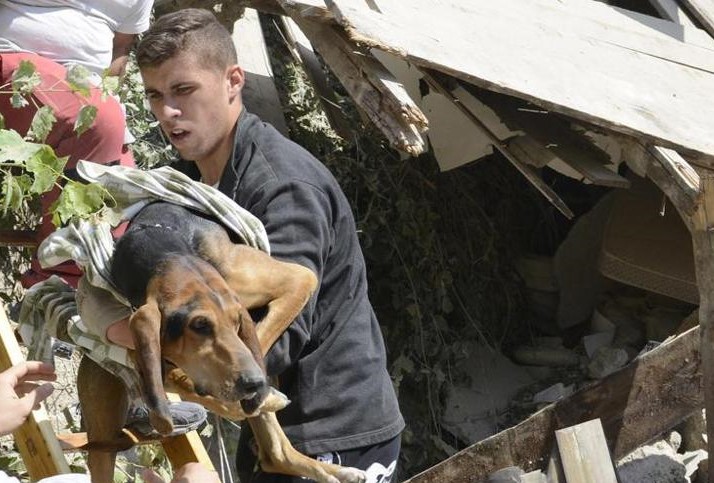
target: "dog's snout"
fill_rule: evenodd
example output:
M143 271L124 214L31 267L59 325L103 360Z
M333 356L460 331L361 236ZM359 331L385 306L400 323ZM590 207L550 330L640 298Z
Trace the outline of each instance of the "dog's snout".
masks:
M266 377L261 373L242 373L236 381L236 385L239 391L245 395L257 392L267 385Z

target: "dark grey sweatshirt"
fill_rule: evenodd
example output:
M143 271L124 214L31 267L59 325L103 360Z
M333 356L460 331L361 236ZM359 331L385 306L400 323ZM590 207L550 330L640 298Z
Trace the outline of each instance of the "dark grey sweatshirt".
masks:
M402 431L404 423L386 366L385 348L379 325L368 298L365 264L358 240L352 211L344 194L329 170L308 152L244 109L239 118L232 161L223 173L219 189L260 219L266 227L273 257L294 262L312 269L319 278L319 287L301 314L268 353L266 363L269 375L279 375L279 387L292 402L277 415L288 437L298 450L311 455L372 445L392 438ZM197 170L193 163L183 162L176 166L196 178Z

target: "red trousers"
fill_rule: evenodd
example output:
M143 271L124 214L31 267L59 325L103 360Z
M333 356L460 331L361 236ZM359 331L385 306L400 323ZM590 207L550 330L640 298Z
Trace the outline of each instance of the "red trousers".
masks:
M22 60L32 61L41 78L41 85L32 93L38 106L51 106L57 121L45 142L53 148L58 156L70 156L64 172L71 174L80 159L106 164L135 165L131 151L124 145L125 117L117 100L110 96L102 100L100 90L96 88L91 89L91 95L87 98L72 92L65 81L66 69L60 64L32 53L0 53L0 85L7 84ZM23 136L27 133L36 110L34 103L20 109L13 108L10 103L10 94L0 93L0 112L4 116L6 128L16 130ZM73 263L67 263L48 269L42 269L34 256L31 269L22 276L22 285L28 287L55 274L75 286L81 272ZM38 242L42 241L55 229L48 211L52 203L58 198L60 190L57 188L41 197L42 221L38 231ZM97 116L92 126L78 137L73 129L79 110L88 103L97 107Z

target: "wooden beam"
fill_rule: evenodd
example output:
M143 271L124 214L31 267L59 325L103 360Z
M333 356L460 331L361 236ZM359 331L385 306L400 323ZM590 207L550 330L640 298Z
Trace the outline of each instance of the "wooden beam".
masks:
M181 435L163 439L161 443L174 469L178 468L189 462L199 462L207 468L213 470L214 467L197 431L191 431ZM174 402L181 401L180 397L174 393L167 393L167 397L169 401Z
M308 38L356 103L382 132L393 147L414 156L423 152L425 144L420 134L427 129L428 122L425 116L409 97L403 87L371 54L357 50L335 27L314 22L302 17L299 11L293 10L290 4L281 0L281 4Z
M555 435L567 483L617 483L617 479L611 459L602 425L599 419L595 419L556 431Z
M649 0L649 2L658 12L662 17L662 18L673 22L677 24L691 28L697 28L680 5L677 0Z
M322 23L334 23L335 21L333 13L327 8L324 0L276 0L286 11L288 10L294 14L298 14L303 18Z
M692 227L691 215L696 211L701 198L701 191L699 175L695 169L681 156L675 151L657 146L649 145L637 139L620 136L614 136L623 148L623 157L626 163L639 175L649 177L663 192L667 196L678 211L683 221L691 231Z
M537 148L532 141L527 148L534 153L545 150L552 153L553 161L557 159L571 167L593 184L616 188L627 188L631 185L628 180L605 166L611 163L609 156L595 145L586 135L571 128L572 123L556 114L534 108L519 99L494 93L460 82L453 92L458 97L471 95L494 111L511 130L524 132L541 146ZM544 153L541 158L548 159ZM518 137L513 141L518 143Z
M71 472L55 434L43 403L39 409L33 411L27 419L13 434L15 440L30 478L34 481L55 475ZM0 311L0 372L25 360L3 307Z
M582 0L503 0L496 2L489 0L443 3L437 10L429 0L415 0L408 3L385 1L384 14L373 11L357 0L330 0L330 7L349 37L356 42L397 54L413 64L440 71L487 89L522 98L548 110L561 113L595 125L644 139L653 144L680 149L682 153L701 153L714 167L714 98L707 93L714 92L714 56L711 49L673 39L602 3Z
M700 296L699 315L699 326L701 330L701 361L703 370L705 407L707 414L714 414L714 172L709 171L700 174L701 202L692 217L692 232L696 277ZM707 418L708 451L714 451L714 418ZM709 472L708 481L714 483L714 472Z
M702 26L704 30L708 32L710 36L714 37L714 0L681 0L687 9L692 13L695 18Z
M546 199L568 219L572 219L574 214L565 203L540 177L538 173L533 170L526 160L519 158L520 151L508 149L507 144L503 143L493 131L462 103L456 97L433 73L425 69L422 71L424 75L424 79L435 89L440 93L453 101L456 106L468 117L471 122L478 126L490 141L494 148L498 150Z
M245 73L246 79L242 93L243 101L248 110L257 115L264 121L269 123L284 135L288 136L288 129L274 80L269 57L257 11L253 9L246 9L242 17L234 23L232 37L237 53L239 62Z
M675 151L671 149L658 146L650 146L646 147L647 151L657 160L682 191L688 197L694 202L698 202L701 193L700 178L696 170L680 155Z
M601 420L613 457L618 459L678 424L703 405L702 364L699 354L699 328L694 328L638 358L620 370L564 399L546 407L519 424L467 448L403 483L475 483L485 481L488 475L501 468L517 465L527 471L546 468L555 440L554 431L596 418Z
M38 246L37 238L37 232L33 230L0 230L0 246L17 247L28 247L33 248Z
M290 51L296 61L301 63L314 88L330 124L336 133L344 139L349 139L353 132L344 113L338 104L334 90L328 85L326 76L323 70L322 65L314 51L309 40L295 22L289 16L281 16L283 30Z

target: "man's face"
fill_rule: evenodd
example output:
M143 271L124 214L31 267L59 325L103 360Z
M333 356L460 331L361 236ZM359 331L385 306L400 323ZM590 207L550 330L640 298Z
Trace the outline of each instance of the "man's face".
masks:
M222 71L217 68L206 68L189 53L182 53L155 67L144 68L141 72L151 110L158 120L162 129L183 159L194 161L198 163L225 163L231 152L233 141L231 135L236 120L242 106L240 94L244 79L243 71L237 66L232 66Z

